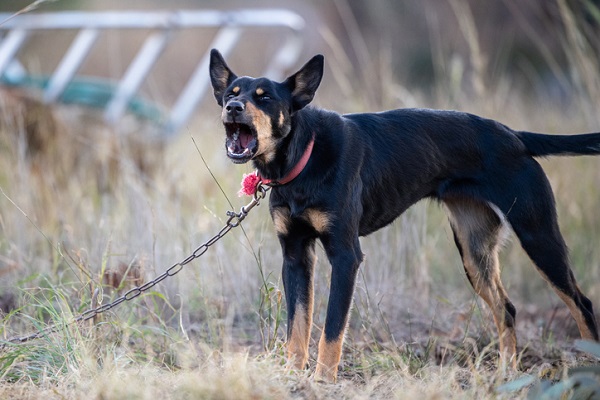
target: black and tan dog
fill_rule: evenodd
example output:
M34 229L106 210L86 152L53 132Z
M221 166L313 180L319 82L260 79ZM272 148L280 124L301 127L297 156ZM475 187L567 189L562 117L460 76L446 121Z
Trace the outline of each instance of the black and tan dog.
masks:
M598 340L598 332L591 301L579 290L569 265L566 246L558 227L553 194L546 176L534 157L600 154L600 133L567 136L538 134L513 130L495 121L460 112L422 109L400 109L386 112L343 115L307 106L312 100L322 78L324 58L318 54L296 73L280 83L265 78L237 77L228 67L218 51L212 50L210 64L210 75L216 99L222 110L227 155L235 164L252 161L263 181L271 183L270 210L283 252L283 280L288 311L288 357L296 368L306 368L312 320L315 241L320 239L332 268L329 300L325 324L319 343L315 378L335 381L358 269L363 257L358 239L391 223L406 209L423 198L437 199L448 210L451 227L470 283L491 309L499 334L500 353L504 360L514 365L516 352L515 311L500 280L498 253L504 230L511 226L528 255L570 310L583 338Z

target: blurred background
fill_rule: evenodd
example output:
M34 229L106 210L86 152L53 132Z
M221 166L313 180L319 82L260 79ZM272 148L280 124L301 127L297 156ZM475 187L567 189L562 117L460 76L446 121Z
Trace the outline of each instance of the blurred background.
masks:
M48 321L47 304L77 314L99 299L106 302L125 289L158 275L220 229L227 209L247 203L235 196L242 175L252 167L232 165L225 156L219 110L209 89L201 93L190 117L173 134L165 134L163 113L167 117L223 26L173 28L162 52L135 93L144 108L106 123L102 105L44 98L43 85L14 85L6 78L0 90L0 308L5 313L18 310ZM276 72L278 80L294 72L315 53L325 54L326 72L314 104L344 113L407 107L452 108L496 119L516 129L557 133L600 131L600 2L595 0L496 0L440 0L224 1L173 1L60 0L34 2L35 7L9 20L16 26L22 16L67 11L151 11L277 9L291 10L301 21L294 30L279 26L246 26L225 59L236 74L259 76L273 68L273 58L291 36L299 42L298 51ZM485 344L496 336L489 314L468 286L444 213L436 204L422 202L402 216L393 226L361 241L366 257L356 295L348 343L358 349L373 343L425 343L431 336L453 342L473 335ZM243 231L234 232L178 275L144 296L139 306L120 306L136 325L167 327L184 336L192 334L209 343L234 343L270 349L283 339L285 311L281 304L280 253L265 203L246 220ZM580 285L596 304L600 304L600 198L600 163L592 158L542 160L556 193L561 223ZM574 322L512 239L502 257L506 287L520 312L522 344L540 337L578 336ZM149 36L162 28L103 29L75 74L116 86ZM71 29L33 30L14 57L27 76L48 77L55 71L80 30ZM322 327L330 269L321 253L316 284L316 332ZM5 318L5 337L27 329L28 321ZM0 2L0 12L9 15L31 5L31 1ZM11 30L0 24L6 41ZM208 70L198 81L208 83ZM125 329L113 320L112 329Z
M574 101L573 86L589 96L598 96L599 84L594 75L600 45L597 39L600 3L594 0L518 1L504 0L481 2L465 0L437 1L433 0L396 2L383 0L367 2L349 0L296 2L292 1L169 1L85 1L62 0L41 2L31 13L73 10L96 11L138 11L225 10L283 8L294 12L306 23L300 30L302 46L298 63L289 72L317 52L327 56L327 72L319 98L326 106L338 105L346 112L356 109L395 107L420 102L444 102L451 106L463 95L482 98L487 95L490 101L500 92L517 92L531 101L547 101L568 105ZM141 94L159 104L172 104L220 28L176 29L165 50L141 87ZM153 29L108 29L103 32L78 71L78 75L87 75L119 80L146 38L152 33ZM250 27L245 30L227 61L250 76L259 75L268 69L274 55L290 31L280 27ZM19 60L31 71L46 75L54 70L78 31L74 28L33 33L19 53ZM10 1L0 5L1 12L14 12L28 5L29 1ZM361 93L360 99L351 94Z

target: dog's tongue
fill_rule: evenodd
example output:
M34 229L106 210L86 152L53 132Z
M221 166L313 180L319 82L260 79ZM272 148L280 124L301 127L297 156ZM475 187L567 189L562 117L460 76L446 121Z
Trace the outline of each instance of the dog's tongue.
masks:
M247 148L249 143L252 138L252 135L244 132L241 132L239 136L239 141L242 148Z

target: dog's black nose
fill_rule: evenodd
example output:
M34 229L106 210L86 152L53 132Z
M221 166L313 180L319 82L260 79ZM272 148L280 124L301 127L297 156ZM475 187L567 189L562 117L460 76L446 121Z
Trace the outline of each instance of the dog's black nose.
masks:
M231 101L227 103L226 108L227 113L231 116L234 117L238 115L242 112L243 112L245 107L243 103L239 101Z

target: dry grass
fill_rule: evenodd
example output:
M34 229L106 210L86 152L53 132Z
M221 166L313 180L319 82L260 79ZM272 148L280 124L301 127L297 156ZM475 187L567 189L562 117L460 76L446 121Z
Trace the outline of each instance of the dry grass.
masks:
M283 353L285 311L281 300L280 251L264 204L254 210L241 230L234 230L199 260L137 300L126 304L94 321L94 326L70 327L33 342L0 351L0 398L333 398L497 398L495 388L521 373L496 369L496 333L489 312L469 288L444 215L436 204L422 202L405 213L394 225L361 241L367 257L361 269L338 385L322 385L312 382L309 371L286 371ZM108 302L128 286L156 276L221 228L227 209L241 207L247 200L235 198L240 178L250 167L231 165L223 155L217 106L208 107L207 115L174 142L161 146L108 130L91 115L72 108L46 109L29 97L3 92L0 140L0 306L5 313L1 326L4 338L64 321L90 307L93 299ZM347 84L364 73L346 66L336 81L348 102L336 108L349 111L404 105L452 107L501 120L516 129L570 133L599 130L596 89L582 89L596 80L585 57L587 46L577 49L577 24L563 8L573 65L569 67L582 73L572 87L574 100L570 106L524 96L509 85L507 78L485 85L485 55L477 45L476 25L460 1L452 1L453 12L461 15L463 30L472 53L470 60L460 60L475 76L460 75L452 64L438 68L451 84L441 85L433 100L395 84L385 66L363 60L359 65L381 72L379 86L394 92L358 96L366 88ZM572 347L578 330L560 301L545 285L513 239L503 253L504 282L519 311L517 327L522 370L540 376L560 379L565 366L586 362ZM561 225L570 248L576 277L593 302L600 305L600 233L599 158L543 160L556 194ZM329 270L321 251L316 283L314 339L318 338L324 319ZM322 31L330 47L331 65L346 65L343 49L326 30ZM201 158L205 159L229 199L225 199ZM368 48L356 52L368 58ZM385 51L378 61L385 65ZM140 128L131 124L121 130ZM527 396L522 392L505 397Z

